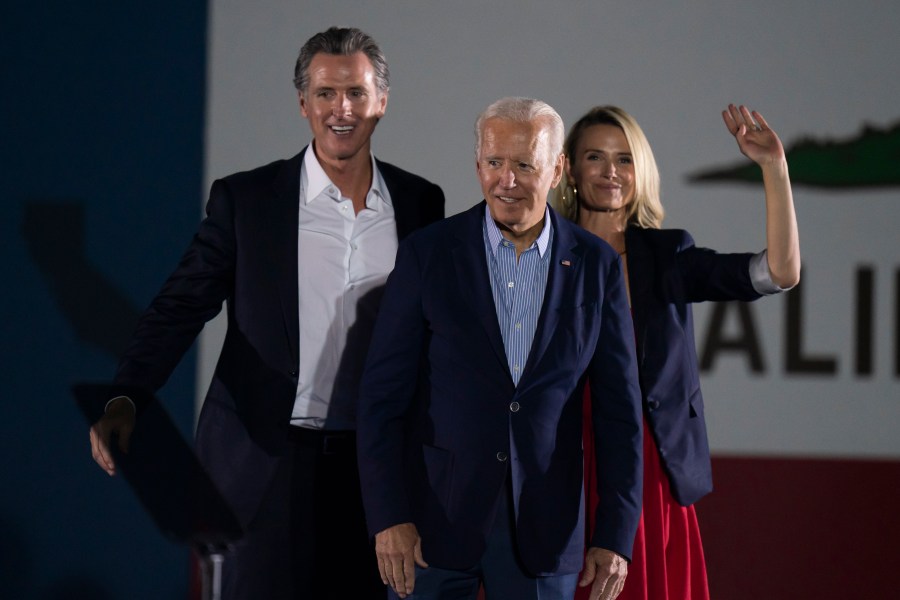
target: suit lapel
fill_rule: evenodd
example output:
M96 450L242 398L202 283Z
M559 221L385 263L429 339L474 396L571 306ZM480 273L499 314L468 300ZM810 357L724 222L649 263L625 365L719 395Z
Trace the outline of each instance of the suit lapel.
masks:
M546 290L534 338L520 383L520 386L539 362L547 349L559 323L560 311L564 298L573 297L572 286L581 278L582 262L580 246L571 234L571 224L558 218L552 208L549 212L553 229L553 241Z
M460 224L460 228L456 233L456 245L451 250L457 286L463 300L477 317L487 336L489 343L502 367L503 373L509 374L509 367L497 317L486 259L483 226L484 213L486 204L482 202L469 210Z
M268 234L269 245L277 280L281 307L294 365L298 359L299 328L298 301L298 253L299 197L300 171L305 150L283 164L273 182L273 198L269 215Z
M402 240L419 226L418 207L417 199L413 197L404 181L405 177L402 171L388 164L375 159L376 165L388 189L394 210L394 216L398 239Z
M652 282L656 279L652 249L647 243L646 237L641 229L635 226L629 226L626 231L626 243L628 266L628 279L637 349L637 355L640 363L643 359L643 351L647 325L647 317L649 309L648 300L654 297L652 291Z

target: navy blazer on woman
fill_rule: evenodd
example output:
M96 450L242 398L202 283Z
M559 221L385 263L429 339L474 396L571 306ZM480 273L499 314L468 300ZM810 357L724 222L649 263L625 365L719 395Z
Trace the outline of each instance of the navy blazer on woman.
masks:
M529 357L517 387L510 374L490 284L483 233L485 202L415 233L401 244L395 269L389 277L361 385L358 430L359 468L369 530L373 535L395 524L414 522L421 537L423 557L433 567L461 570L475 565L482 555L503 486L511 482L518 549L525 567L536 576L575 573L582 569L584 553L582 402L585 377L590 376L600 480L598 519L591 544L630 556L641 509L642 428L633 331L619 259L607 243L549 211L553 232L547 288Z
M750 282L749 265L753 254L720 254L708 249L698 248L689 234L682 230L644 229L631 225L626 231L627 264L638 355L641 391L648 420L675 499L684 506L692 504L712 490L711 466L694 333L691 303L700 301L753 300L761 297Z
M204 325L218 313L227 299L228 326L223 346L200 416L196 436L197 452L205 467L245 525L253 518L280 456L288 448L287 433L297 385L299 323L298 318L298 229L300 172L305 150L294 157L214 181L206 209L207 215L179 264L140 320L133 338L120 363L115 382L156 390L162 386ZM416 228L443 218L444 194L438 186L387 163L376 161L393 201L398 237L402 239Z

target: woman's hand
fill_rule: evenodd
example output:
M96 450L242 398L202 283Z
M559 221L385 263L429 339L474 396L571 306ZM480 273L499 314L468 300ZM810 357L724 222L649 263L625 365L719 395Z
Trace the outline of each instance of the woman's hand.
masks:
M761 166L764 166L785 160L785 154L783 146L776 133L771 129L762 115L756 111L750 111L744 106L737 107L731 103L726 110L722 111L723 119L729 131L735 138L742 153Z

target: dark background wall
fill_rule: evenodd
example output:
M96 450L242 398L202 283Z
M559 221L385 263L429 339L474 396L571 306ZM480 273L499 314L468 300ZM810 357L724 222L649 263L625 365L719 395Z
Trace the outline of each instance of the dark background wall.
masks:
M77 2L5 2L0 19L0 59L2 63L0 226L3 325L0 392L0 597L17 599L98 598L178 598L187 596L190 563L187 551L159 535L121 479L110 480L91 460L86 423L69 392L73 381L109 379L137 317L174 265L196 227L201 207L206 30L206 3L168 0L153 3ZM192 351L161 394L186 436L192 428L195 359Z

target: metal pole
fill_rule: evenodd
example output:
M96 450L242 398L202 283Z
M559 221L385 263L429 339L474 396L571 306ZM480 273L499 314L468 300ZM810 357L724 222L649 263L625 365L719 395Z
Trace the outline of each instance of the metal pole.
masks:
M204 556L203 565L203 587L202 596L203 600L221 600L221 590L222 568L224 557L223 553L213 552Z

